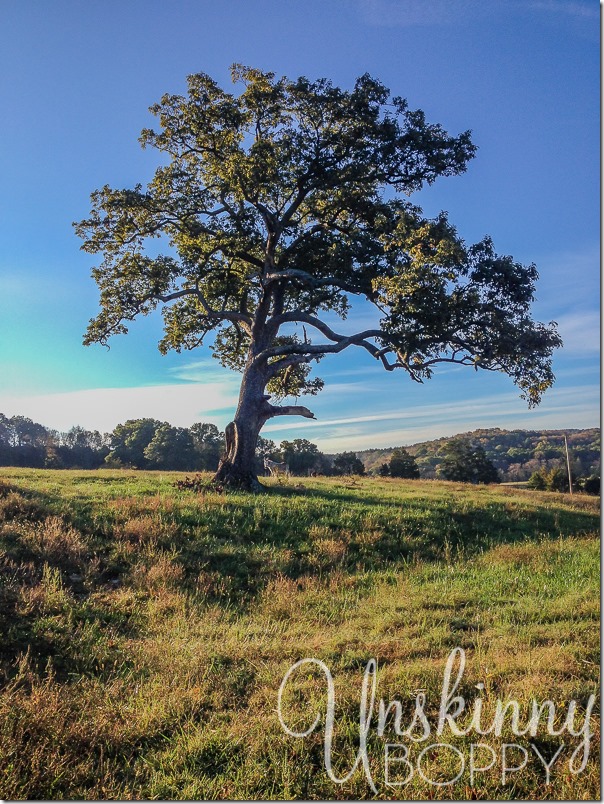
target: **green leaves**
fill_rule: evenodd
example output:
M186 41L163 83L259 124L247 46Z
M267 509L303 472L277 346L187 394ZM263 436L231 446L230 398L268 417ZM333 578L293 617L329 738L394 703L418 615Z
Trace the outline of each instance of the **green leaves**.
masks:
M499 483L499 478L496 467L487 456L483 447L478 443L472 443L469 439L457 438L447 442L441 449L442 460L438 468L438 476L446 480L478 484Z
M92 274L101 291L101 312L89 325L85 343L106 342L111 335L127 331L125 323L163 304L165 335L160 342L161 351L199 347L208 333L215 332L214 354L226 366L240 370L252 362L271 382L271 392L278 396L318 392L321 380L309 380L309 360L359 344L381 359L386 368L403 368L412 379L423 382L441 361L508 373L532 405L552 383L551 352L561 344L554 325L533 323L529 313L538 272L508 257L497 255L489 238L467 247L443 212L433 221L403 197L444 176L463 172L475 153L469 131L452 137L439 125L427 122L422 111L409 109L403 98L392 98L383 84L365 73L349 91L336 87L328 80L276 78L275 74L236 64L231 71L238 95L223 91L210 76L200 73L189 76L186 96L166 94L150 109L158 118L159 130L144 129L140 144L156 148L165 156L145 190L142 185L118 191L106 186L93 193L90 217L75 226L85 251L103 258ZM325 327L317 316L330 310L345 318L351 294L374 303L381 325L356 338L343 338ZM298 336L281 336L281 324L305 321L330 340L323 353ZM282 373L275 374L273 361L287 357ZM287 337L298 337L295 350Z

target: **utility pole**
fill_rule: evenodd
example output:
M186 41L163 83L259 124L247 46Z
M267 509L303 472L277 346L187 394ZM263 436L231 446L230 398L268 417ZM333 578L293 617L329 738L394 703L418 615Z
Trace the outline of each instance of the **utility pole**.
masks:
M564 438L566 454L567 467L568 473L569 487L569 491L572 496L573 493L572 478L570 461L569 456L568 444L566 434L564 434Z

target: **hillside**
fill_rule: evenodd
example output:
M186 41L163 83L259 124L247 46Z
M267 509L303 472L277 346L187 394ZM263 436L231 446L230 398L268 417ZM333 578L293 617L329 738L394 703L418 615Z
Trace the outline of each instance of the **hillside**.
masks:
M373 478L266 481L270 488L264 495L210 492L195 494L173 487L182 474L117 470L83 471L9 469L0 473L0 789L3 799L192 800L474 799L599 800L598 738L593 736L585 769L574 775L567 770L571 754L582 742L565 732L551 738L541 722L535 737L516 736L507 724L501 734L457 734L446 725L441 737L436 732L445 664L452 650L464 650L467 662L460 694L484 702L484 724L492 720L498 701L517 701L524 717L534 699L555 701L556 713L577 700L577 718L597 733L597 712L588 717L590 696L598 691L599 633L598 499L497 487ZM377 791L374 796L361 766L345 784L332 783L324 770L322 725L304 739L285 732L278 719L278 691L286 673L303 657L323 661L333 675L336 698L334 769L341 778L353 767L359 739L359 710L364 669L371 658L378 664L376 699L401 700L404 728L412 721L414 697L424 694L430 741L410 744L410 759L419 766L420 751L430 744L451 744L434 758L424 757L423 769L397 788L386 786L386 745L403 742L391 722L380 735L375 714L368 738L368 756ZM283 699L283 714L291 729L306 730L318 711L325 720L326 678L316 665L293 674ZM514 762L523 745L529 760L525 769L502 782L503 744L516 744ZM471 778L469 764L473 743L489 744L499 760ZM530 743L549 759L560 749L549 783ZM454 779L454 784L439 788L428 779Z
M405 446L408 451L416 457L422 478L434 478L440 459L438 452L444 444L452 438L468 438L481 445L500 473L501 479L505 481L526 481L533 472L543 468L550 468L565 462L565 456L563 435L567 436L573 472L579 477L600 473L600 432L599 428L568 430L506 430L498 428L482 429ZM365 450L355 453L363 462L367 473L376 473L382 463L388 462L395 446L390 448Z

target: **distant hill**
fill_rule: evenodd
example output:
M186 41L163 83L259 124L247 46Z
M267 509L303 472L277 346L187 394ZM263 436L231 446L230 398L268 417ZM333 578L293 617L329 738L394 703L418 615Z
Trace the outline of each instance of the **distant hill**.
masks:
M565 430L505 430L498 428L482 429L405 446L408 451L416 457L422 478L434 478L441 459L439 453L444 444L454 438L468 438L482 446L499 471L502 481L524 481L541 468L550 468L565 462L565 456L563 435L567 436L573 470L577 477L600 473L600 428ZM389 461L395 447L381 449L373 449L356 452L368 473L377 473L381 464Z

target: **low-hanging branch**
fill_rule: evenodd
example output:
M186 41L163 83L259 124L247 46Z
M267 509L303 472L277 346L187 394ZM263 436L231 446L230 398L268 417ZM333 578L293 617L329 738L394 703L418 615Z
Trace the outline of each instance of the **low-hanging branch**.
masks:
M389 345L381 348L367 340L371 338L386 342L389 338L389 333L380 329L367 330L351 335L338 334L324 322L317 318L308 314L296 312L281 315L273 323L281 325L289 322L304 323L315 328L330 340L332 344L295 343L271 348L264 351L257 356L256 361L260 364L276 356L283 359L271 363L272 374L276 373L276 369L283 369L297 362L308 362L324 355L338 353L351 346L359 346L365 349L375 358L381 361L384 368L389 371L399 368L405 369L416 382L423 382L419 373L438 363L451 363L479 367L485 370L502 371L501 364L485 360L468 353L471 349L469 343L463 343L462 348L467 352L459 357L460 349L451 344L452 355L445 354L426 360L416 359L412 365L408 357L401 350ZM390 362L387 356L392 354L396 354L397 358L396 362Z
M268 404L269 418L285 415L290 415L294 416L298 415L307 418L316 419L315 415L305 406L293 405L277 406Z

